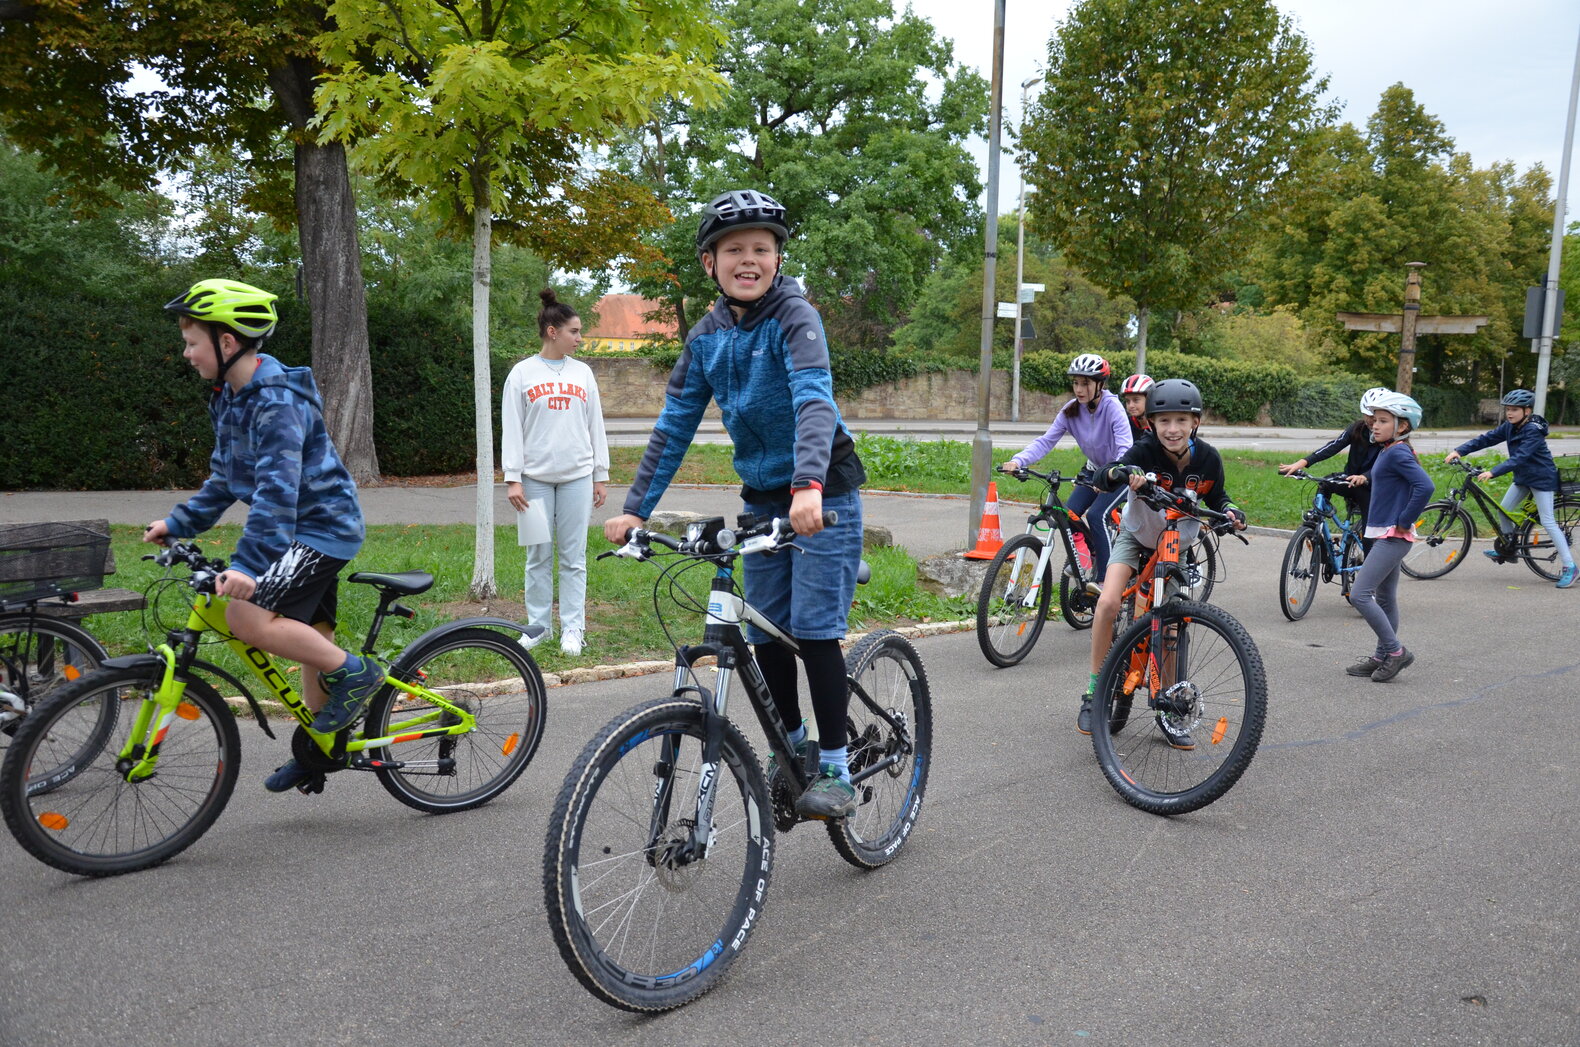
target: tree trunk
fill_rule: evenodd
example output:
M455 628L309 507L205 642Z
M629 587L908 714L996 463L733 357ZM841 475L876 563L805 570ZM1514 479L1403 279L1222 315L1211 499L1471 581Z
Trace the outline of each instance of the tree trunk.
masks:
M491 195L486 176L478 172L473 172L474 235L472 311L477 484L474 572L469 591L472 600L489 600L498 594L494 574L494 489L494 450L492 441L491 368L490 359Z
M321 146L313 141L307 123L312 117L313 65L297 57L270 71L269 80L298 137L295 153L295 201L311 322L311 360L315 378L325 400L325 421L338 453L358 483L378 481L379 471L373 435L373 395L365 289L362 275L356 211L344 148L339 142Z
M1149 307L1138 305L1137 314L1137 331L1135 373L1140 374L1145 374L1145 359L1147 346L1150 312Z

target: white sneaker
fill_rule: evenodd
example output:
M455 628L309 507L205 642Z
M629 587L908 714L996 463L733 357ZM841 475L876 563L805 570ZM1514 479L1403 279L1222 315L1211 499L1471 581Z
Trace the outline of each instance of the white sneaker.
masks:
M581 654L583 650L583 634L581 630L575 629L565 629L561 635L560 646L563 653L570 656L576 656Z

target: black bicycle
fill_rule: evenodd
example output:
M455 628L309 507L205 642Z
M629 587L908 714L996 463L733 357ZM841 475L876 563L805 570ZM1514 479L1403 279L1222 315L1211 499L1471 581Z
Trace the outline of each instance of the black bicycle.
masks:
M1549 581L1557 581L1564 565L1540 521L1534 500L1529 493L1511 516L1476 481L1482 468L1461 458L1452 463L1465 473L1459 486L1450 489L1448 498L1431 502L1421 511L1416 524L1417 539L1401 563L1402 572L1417 579L1434 579L1450 573L1468 554L1470 545L1477 532L1475 521L1463 505L1469 499L1479 506L1497 531L1492 545L1498 563L1523 562L1537 575ZM1556 523L1572 550L1580 525L1580 496L1566 479L1553 506Z
M1059 541L1066 557L1059 581L1060 609L1065 621L1077 630L1091 627L1100 579L1078 553L1074 537L1081 536L1090 549L1090 535L1085 521L1066 507L1059 498L1058 487L1067 480L1056 471L1046 474L1023 468L1010 475L1023 482L1034 477L1046 488L1038 509L1028 517L1025 531L1004 543L988 566L979 594L976 635L983 654L994 666L1009 667L1023 660L1035 644L1046 620L1052 594L1052 557Z
M745 945L762 911L772 872L775 834L797 826L796 800L817 774L817 746L806 746L805 763L798 759L740 623L750 622L793 651L796 641L742 598L732 579L736 561L745 554L794 555L794 535L785 519L758 521L747 514L729 529L721 517L691 524L683 541L635 528L615 555L647 560L658 545L679 554L654 582L654 606L662 621L659 596L666 586L674 604L706 618L702 644L677 646L674 688L671 696L637 705L604 726L575 759L555 803L545 844L544 889L550 925L564 961L582 984L606 1003L633 1011L660 1011L683 1005L714 987ZM913 645L890 630L866 635L848 654L850 772L859 805L852 815L825 823L834 847L847 861L865 870L892 861L910 836L920 812L930 763L932 717L927 675ZM726 714L730 691L740 682L767 737L772 759L766 777L747 738ZM705 607L676 580L699 564L716 570ZM716 658L714 686L703 684L697 663Z
M1285 551L1279 584L1280 607L1285 617L1293 622L1301 619L1311 607L1319 582L1339 581L1343 597L1348 601L1355 576L1364 560L1359 514L1352 510L1341 517L1332 503L1331 495L1353 490L1346 474L1336 473L1320 478L1301 470L1287 474L1292 478L1316 483L1312 507L1305 511L1301 526L1296 529Z

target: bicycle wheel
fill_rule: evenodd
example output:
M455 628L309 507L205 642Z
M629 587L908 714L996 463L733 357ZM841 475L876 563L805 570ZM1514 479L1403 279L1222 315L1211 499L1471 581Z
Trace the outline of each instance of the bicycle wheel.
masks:
M1204 528L1182 554L1181 560L1189 580L1185 597L1198 602L1207 602L1217 579L1217 540Z
M1357 532L1352 530L1344 534L1341 559L1344 570L1341 576L1341 592L1347 602L1349 600L1357 572L1364 561L1364 545Z
M1038 565L1044 544L1029 533L1012 538L998 551L985 574L979 596L976 630L980 648L987 659L996 666L1007 667L1017 664L1028 654L1043 628L1052 592L1051 571L1045 568L1038 580Z
M909 837L920 812L930 765L932 718L929 684L924 666L910 641L887 629L862 638L847 656L847 675L881 712L872 710L853 686L848 709L850 771L854 776L891 758L895 761L857 784L858 807L851 816L826 823L835 848L848 862L861 868L876 868L892 860Z
M109 654L96 638L74 622L41 615L0 615L0 748L6 747L24 715L52 691L95 670ZM107 702L104 707L106 718L114 714Z
M747 740L729 720L720 720L720 763L706 855L698 860L685 854L696 821L705 716L698 702L666 698L639 705L613 720L590 741L572 765L554 806L545 845L544 886L549 922L563 959L584 987L609 1004L632 1011L660 1011L683 1005L714 987L743 948L758 917L770 879L773 849L772 811L761 769Z
M1468 513L1451 501L1443 500L1428 504L1418 518L1416 525L1417 538L1400 564L1404 573L1416 579L1431 579L1444 576L1461 562L1468 553L1475 527Z
M1564 564L1554 544L1539 520L1534 516L1527 519L1520 527L1517 547L1521 558L1531 570L1544 579L1556 582L1561 575ZM1580 531L1580 499L1562 498L1555 501L1554 508L1555 521L1573 555L1575 537Z
M1092 626L1097 598L1087 591L1072 563L1067 559L1066 565L1060 575L1059 594L1061 614L1066 623L1078 631L1088 629Z
M391 671L397 678L421 683L477 718L474 730L462 735L421 738L369 751L369 756L392 765L375 769L379 780L394 797L413 808L431 813L447 813L475 808L503 792L520 776L539 747L546 715L546 690L540 671L531 656L506 634L475 626L443 635L428 645L404 653ZM387 685L371 701L365 736L382 737L458 721L443 707Z
M1131 805L1158 815L1174 815L1196 810L1218 799L1241 777L1255 754L1264 726L1266 706L1265 670L1257 647L1241 624L1219 607L1178 600L1139 619L1108 654L1098 678L1092 738L1096 757L1112 787ZM1160 626L1163 651L1152 650L1153 622ZM1182 733L1195 747L1179 747ZM1175 742L1164 732L1165 717Z
M1297 621L1305 615L1313 602L1316 589L1321 580L1322 558L1326 553L1326 543L1314 529L1308 526L1300 526L1293 534L1285 550L1279 581L1280 608L1287 620Z
M128 744L140 704L159 685L161 670L157 668L104 669L57 689L24 719L0 766L0 809L13 836L32 856L58 869L84 876L110 876L158 865L188 847L206 832L227 804L238 774L240 741L235 716L214 689L201 679L187 678L184 697L167 723L150 725L148 732L159 752L152 774L133 782L127 778L137 760L119 756ZM107 738L95 745L92 736L101 729L106 702L118 710Z

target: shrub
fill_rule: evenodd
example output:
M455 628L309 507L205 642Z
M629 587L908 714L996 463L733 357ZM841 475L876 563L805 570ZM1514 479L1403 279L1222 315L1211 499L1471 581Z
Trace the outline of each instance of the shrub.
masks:
M1290 395L1298 383L1295 372L1287 366L1275 364L1250 364L1161 351L1148 353L1147 371L1155 378L1183 378L1193 381L1201 390L1206 408L1233 423L1255 422L1263 406ZM1068 391L1067 368L1074 355L1035 352L1024 355L1022 363L1022 386L1058 396ZM1114 389L1134 368L1134 352L1124 351L1104 355L1114 370L1109 386Z
M1314 379L1302 379L1288 396L1274 401L1270 404L1271 422L1277 426L1304 428L1342 428L1355 420L1359 413L1359 398L1365 390L1376 385L1372 380L1354 374L1341 373Z

